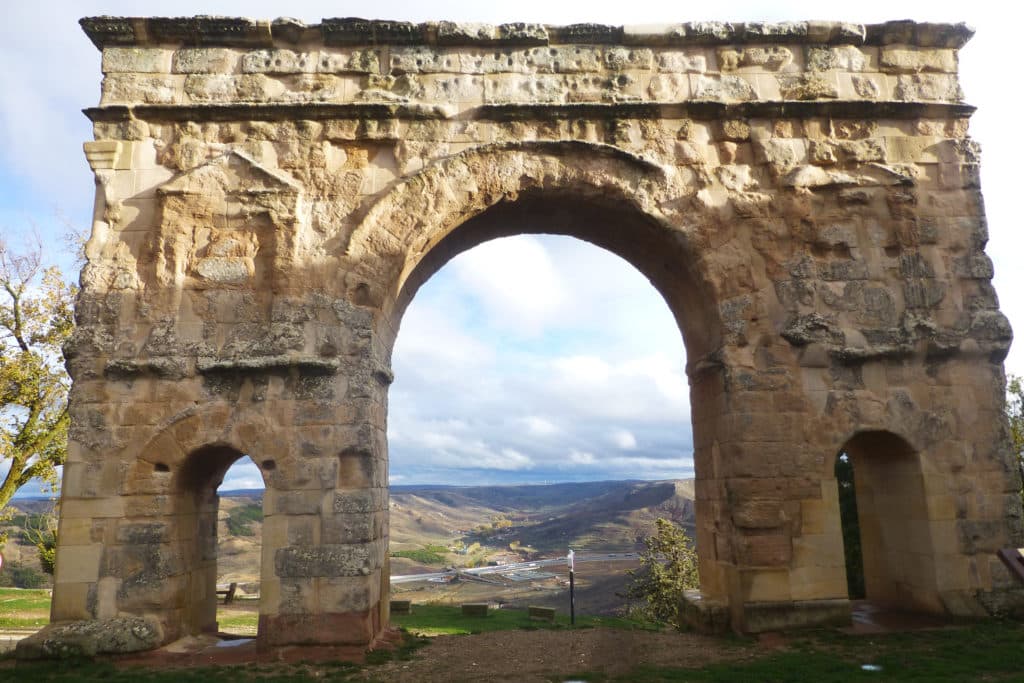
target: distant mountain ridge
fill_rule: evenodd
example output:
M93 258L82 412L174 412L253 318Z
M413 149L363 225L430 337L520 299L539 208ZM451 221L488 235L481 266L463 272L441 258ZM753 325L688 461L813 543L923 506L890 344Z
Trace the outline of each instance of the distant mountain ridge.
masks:
M692 480L574 482L543 485L481 486L391 486L391 543L426 543L421 538L430 537L430 542L440 542L460 533L472 541L493 540L497 546L515 543L542 551L561 550L568 546L593 550L639 548L644 538L654 533L654 521L660 517L672 520L692 533L694 518ZM508 518L513 526L498 533L478 532L474 530L498 517Z
M578 550L628 550L642 548L644 538L655 533L655 519L666 518L684 527L693 536L694 512L693 480L638 481L640 480L482 486L400 485L390 486L389 541L391 552L416 551L432 546L450 549L445 562L484 561L505 554L529 557L562 553L570 548ZM244 525L232 524L232 518L247 509L258 517L265 491L258 489L220 491L218 567L221 581L257 582L263 523L250 515ZM52 498L20 498L10 504L25 513L43 513L53 506ZM412 573L430 569L405 558L393 556L391 564L393 574ZM459 548L476 547L470 556L456 552ZM32 561L32 552L27 552L26 561Z

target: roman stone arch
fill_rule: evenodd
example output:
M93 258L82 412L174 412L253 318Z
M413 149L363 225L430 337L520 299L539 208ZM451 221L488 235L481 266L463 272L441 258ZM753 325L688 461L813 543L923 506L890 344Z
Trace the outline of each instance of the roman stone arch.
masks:
M832 466L842 448L866 464L866 480L892 479L914 509L905 515L890 491L876 485L875 594L900 607L974 616L1018 607L1022 597L993 551L1024 542L1016 471L1002 411L1005 357L1012 335L992 288L976 148L966 133L971 112L957 85L957 52L971 35L961 24L685 23L662 27L418 24L339 19L308 26L292 20L103 18L81 22L102 53L104 81L100 105L87 110L97 137L84 147L97 179L97 201L74 338L67 346L73 424L64 479L53 618L57 621L143 617L160 626L164 642L209 626L207 561L201 553L204 506L195 497L236 454L252 454L267 482L260 639L265 644L372 644L388 626L387 405L391 351L404 309L420 285L455 254L488 239L518 232L559 231L622 255L649 278L676 317L688 349L695 442L697 534L702 588L681 606L691 622L752 632L850 619Z

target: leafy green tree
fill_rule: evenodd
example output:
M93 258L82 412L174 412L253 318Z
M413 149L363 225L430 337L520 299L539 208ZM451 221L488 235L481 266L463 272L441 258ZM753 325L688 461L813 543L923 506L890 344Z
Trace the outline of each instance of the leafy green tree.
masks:
M0 473L4 473L0 482L0 510L5 508L15 493L32 479L38 478L55 488L57 484L58 468L65 460L69 419L67 398L70 381L62 363L61 346L73 330L73 306L76 288L66 282L57 268L42 266L42 246L17 254L0 239Z
M865 597L862 551L856 495L852 462L846 453L842 453L836 458L835 473L838 486L838 494L848 590L848 594L851 599L860 599Z
M0 573L0 586L6 587L11 586L16 588L31 589L35 589L43 587L46 583L46 576L36 568L16 562L12 562L5 565Z
M54 572L57 540L57 528L58 518L55 511L43 514L26 516L26 522L22 534L23 539L37 548L40 564L43 570L52 576Z
M226 522L228 530L231 535L250 537L255 536L255 531L252 527L253 522L262 522L264 517L261 505L248 504L234 508L230 511Z
M1006 412L1010 426L1012 447L1020 470L1024 476L1024 378L1012 375L1009 377L1006 401ZM1021 496L1024 501L1024 489L1022 489Z
M683 528L666 519L658 518L656 522L657 534L644 539L645 548L640 554L641 569L626 572L633 578L625 594L630 600L638 601L639 612L646 618L679 626L679 606L685 590L699 588L699 579L696 549Z

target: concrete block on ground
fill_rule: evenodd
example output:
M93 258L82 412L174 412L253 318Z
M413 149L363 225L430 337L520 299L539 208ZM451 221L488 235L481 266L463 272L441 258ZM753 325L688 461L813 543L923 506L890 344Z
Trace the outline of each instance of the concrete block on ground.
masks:
M486 617L488 613L488 603L463 603L461 606L463 616L476 617Z
M556 612L555 608L539 606L529 606L528 609L529 618L532 620L537 620L551 622L555 621Z

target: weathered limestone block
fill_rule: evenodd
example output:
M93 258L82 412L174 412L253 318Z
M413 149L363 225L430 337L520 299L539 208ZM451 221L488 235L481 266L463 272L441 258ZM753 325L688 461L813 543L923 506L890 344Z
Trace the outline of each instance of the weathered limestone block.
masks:
M806 63L808 71L818 71L841 70L856 72L865 70L867 59L863 51L857 47L851 46L819 47L807 47L806 54Z
M957 71L956 51L948 49L937 49L925 50L895 46L886 46L881 49L879 64L882 71L892 73L908 73L931 72L953 73Z
M963 93L956 78L943 74L914 74L897 76L897 82L893 92L895 99L907 101L913 100L957 102L963 100Z
M744 67L759 67L769 71L779 71L793 62L793 53L786 47L751 47L749 48L725 48L717 51L719 67L721 71L732 71Z
M737 560L745 564L765 567L786 565L792 557L792 548L790 535L782 533L748 533L737 536L734 542L734 552Z
M112 48L104 51L102 59L102 73L122 72L139 73L166 73L170 71L172 54L170 50L155 48Z
M241 62L241 73L289 74L296 73L312 73L318 69L320 52L298 52L282 49L249 52L242 55Z
M855 76L852 77L852 83L857 94L861 97L867 99L877 99L881 96L882 89L878 79L865 76Z
M749 82L737 76L730 76L726 75L717 78L701 76L696 77L693 87L693 98L699 100L742 101L754 100L758 96Z
M744 35L749 38L759 39L777 37L787 37L785 38L804 36L808 34L810 26L808 22L781 22L777 23L761 22L747 22L744 26Z
M21 660L48 659L73 659L94 656L98 654L124 654L154 649L161 644L163 636L160 626L152 620L134 617L113 618L64 624L50 624L40 631L18 642L15 655Z
M366 543L382 538L386 535L386 515L382 510L373 514L361 513L340 513L324 518L321 536L323 542L329 544L347 544Z
M693 52L666 51L661 51L657 53L657 69L662 72L683 73L704 73L707 69L707 60L704 54Z
M587 49L576 47L552 47L550 48L532 48L512 57L520 68L515 71L522 73L575 73L596 72L601 70L601 52L595 48ZM604 57L608 60L608 52ZM510 59L506 58L506 65Z
M655 101L662 101L669 102L685 100L690 96L690 80L685 74L663 74L652 77L647 90L648 97Z
M183 48L176 51L173 56L171 72L176 74L213 73L233 73L240 59L240 53L236 50L208 48Z
M283 96L288 88L283 82L269 78L262 74L255 73L243 75L227 75L217 74L189 75L184 82L184 94L193 102L211 102L229 100L235 100L251 102L265 102Z
M836 84L825 77L812 74L807 74L799 76L780 76L778 80L782 98L788 100L810 100L822 98L837 98L839 94Z
M120 73L111 73L104 77L101 104L124 104L138 102L148 104L168 104L176 101L180 96L182 85L176 76L160 74L151 74L143 75Z
M334 73L377 74L381 73L381 53L377 50L366 49L362 50L336 51L320 51L317 71L321 73Z
M335 495L333 509L335 513L354 514L366 514L386 509L386 494L380 489L370 489L340 492Z
M749 529L774 529L779 527L786 521L780 501L766 500L751 500L737 506L732 513L733 522L738 528Z
M330 545L280 548L275 553L275 571L277 576L286 579L296 579L320 577L327 578L365 575L379 567L369 544L338 544Z
M519 23L507 23L496 26L489 24L442 21L438 23L438 44L453 45L463 45L469 43L515 43L519 44L542 43L547 42L548 36L546 28L541 24Z

